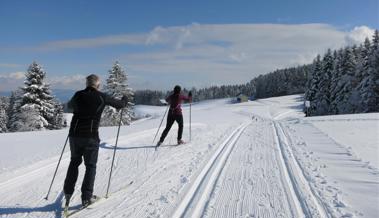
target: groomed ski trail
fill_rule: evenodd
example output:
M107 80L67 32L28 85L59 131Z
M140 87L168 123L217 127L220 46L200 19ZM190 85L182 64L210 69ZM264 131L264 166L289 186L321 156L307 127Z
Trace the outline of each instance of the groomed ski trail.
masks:
M317 194L313 192L289 149L288 140L277 120L256 118L256 122L242 125L235 130L221 145L202 170L193 183L172 215L173 218L182 217L329 217L325 208ZM278 114L275 118L281 117L289 112Z
M293 198L297 200L297 206L303 212L302 217L330 217L327 211L319 197L312 189L309 184L297 162L294 156L289 143L290 142L288 138L284 132L283 128L279 121L273 121L272 126L276 136L276 143L279 148L280 158L282 162L282 167L285 168L285 178L289 186L289 190Z
M215 183L221 171L225 164L226 160L231 152L239 137L249 124L242 124L234 131L228 137L219 147L218 149L210 159L197 177L196 179L171 217L200 217L207 203L209 197L213 189Z
M80 217L108 218L121 217L231 217L331 217L326 205L318 195L317 190L313 190L299 163L293 155L291 137L279 119L292 113L289 109L283 112L271 111L262 102L261 110L270 112L266 118L251 113L248 105L226 105L222 107L194 107L197 113L204 116L192 125L193 142L180 146L163 146L155 153L150 141L157 128L148 127L144 122L151 122L155 120L146 120L137 125L137 131L120 136L118 150L116 156L111 188L112 198L102 201L89 210L85 210L72 217ZM4 196L0 201L0 217L59 217L59 210L63 196L61 190L67 167L69 156L65 154L53 188L49 202L41 200L54 170L56 157L45 160L45 165L37 162L26 175L17 173L14 177L0 183L0 195ZM96 194L102 195L105 191L114 140L113 136L108 136L106 140L102 141L98 164L98 173L95 185ZM74 205L80 203L80 185L84 170L82 165L73 200ZM173 127L165 143L169 145L176 141L177 128ZM122 189L128 181L136 181L126 189ZM188 132L184 131L184 138L188 136ZM209 113L210 108L215 111Z

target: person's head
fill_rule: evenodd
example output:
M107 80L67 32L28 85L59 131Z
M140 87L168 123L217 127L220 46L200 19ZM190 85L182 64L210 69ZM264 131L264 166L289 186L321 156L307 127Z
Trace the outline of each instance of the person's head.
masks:
M178 85L177 84L174 88L174 94L179 94L181 91L181 87Z
M86 86L88 87L92 87L98 89L99 89L100 85L100 78L96 75L94 74L92 74L86 77Z

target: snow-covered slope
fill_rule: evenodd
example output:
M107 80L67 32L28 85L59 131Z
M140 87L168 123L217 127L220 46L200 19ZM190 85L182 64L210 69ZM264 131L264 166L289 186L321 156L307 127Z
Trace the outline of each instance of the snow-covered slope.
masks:
M156 152L152 142L166 107L137 106L138 117L147 117L121 129L109 197L88 208L72 217L258 217L374 217L378 216L379 192L378 149L378 114L351 115L305 118L301 111L302 97L296 95L231 105L227 99L203 102L192 105L192 141L180 146L175 146L177 128L175 124L163 145ZM61 205L63 200L62 186L69 161L68 147L64 155L48 201L44 200L62 148L67 136L67 130L0 134L0 217L62 217ZM117 127L100 128L101 142L95 186L95 193L101 196L105 195L115 140ZM80 201L80 186L84 169L82 165L72 204L72 209L78 208ZM189 104L184 109L184 140L189 141Z

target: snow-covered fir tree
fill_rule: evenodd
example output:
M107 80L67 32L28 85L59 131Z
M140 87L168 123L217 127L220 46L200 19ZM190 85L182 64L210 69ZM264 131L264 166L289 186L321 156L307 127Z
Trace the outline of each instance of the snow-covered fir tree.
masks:
M334 60L334 65L333 69L334 69L331 77L330 94L330 108L329 110L330 114L337 114L339 113L338 108L339 100L340 100L338 95L341 88L342 83L339 82L341 76L343 57L343 49L339 49L339 50L334 52L333 56Z
M316 97L318 96L316 96L319 89L319 84L321 79L322 71L322 67L321 58L319 54L314 61L313 64L312 75L311 80L309 88L309 92L307 98L308 101L310 101L310 107L307 111L311 114L316 114L317 112L318 99Z
M321 64L321 68L317 75L319 78L318 85L318 89L315 95L316 100L317 98L316 107L316 114L324 115L329 113L330 105L330 81L333 69L333 60L332 53L330 49L329 48L323 59Z
M58 115L55 110L55 104L56 100L54 98L51 94L50 88L48 84L44 82L46 74L40 65L34 62L29 66L27 73L25 74L26 78L24 83L24 87L21 89L23 93L20 99L17 99L18 103L14 106L13 111L12 119L11 121L12 131L29 131L45 129L51 129L56 128L55 120Z
M8 131L13 132L18 131L16 123L18 118L18 115L20 112L21 103L22 99L23 92L20 87L18 90L12 91L9 102L9 105L7 113L8 117L7 127Z
M338 110L339 112L344 114L349 113L353 113L354 111L354 102L360 100L358 99L354 99L353 91L355 86L357 86L356 77L355 79L356 65L356 59L352 48L348 47L347 47L344 52L340 82L341 84L338 94L339 98Z
M371 44L368 38L366 38L363 46L361 49L361 62L358 66L358 74L361 78L360 84L358 85L357 90L357 92L358 90L360 95L359 104L360 110L363 112L368 112L373 111L373 110L375 106L375 96L374 91L375 83L374 78L370 75L371 69L370 55L371 49Z
M113 66L112 69L108 71L109 75L106 81L106 84L104 88L104 92L109 95L115 98L122 98L123 95L127 96L129 100L129 104L123 110L122 121L122 125L126 125L130 124L131 120L133 117L133 107L132 109L133 104L131 102L133 98L133 93L132 89L128 87L127 75L126 73L118 61L116 61ZM110 106L106 106L103 112L100 125L103 126L114 126L119 124L121 111L114 108Z
M16 116L16 121L12 124L13 128L17 130L18 131L33 131L45 129L45 127L49 125L46 119L42 117L37 107L35 107L31 104L25 104L19 108L19 110Z
M67 126L65 124L66 122L66 120L64 116L64 107L61 103L56 100L54 100L54 118L52 122L52 128L56 129L60 129Z
M368 112L378 112L379 110L379 31L377 30L376 30L373 37L372 47L371 52L370 64L370 68L369 73L371 78L372 77L374 82L373 87L373 94L372 99L369 100L368 107L369 107Z
M0 133L2 133L7 132L7 128L8 116L7 112L9 107L9 98L7 97L0 97Z

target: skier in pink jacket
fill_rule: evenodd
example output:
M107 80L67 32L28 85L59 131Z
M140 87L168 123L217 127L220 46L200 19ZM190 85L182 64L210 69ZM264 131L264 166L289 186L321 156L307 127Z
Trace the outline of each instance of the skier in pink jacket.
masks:
M166 98L166 102L170 103L170 108L169 108L167 120L166 127L163 132L158 143L157 142L157 146L160 146L163 142L168 133L172 126L175 121L177 122L179 126L178 133L177 141L178 145L185 143L182 139L183 127L183 117L182 113L181 104L183 101L187 101L192 102L192 94L193 93L189 92L188 96L182 95L181 92L181 87L177 85L176 85L173 90L173 94L172 94Z

